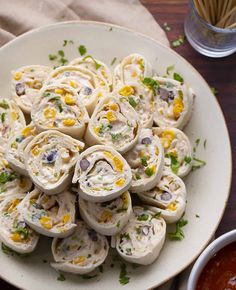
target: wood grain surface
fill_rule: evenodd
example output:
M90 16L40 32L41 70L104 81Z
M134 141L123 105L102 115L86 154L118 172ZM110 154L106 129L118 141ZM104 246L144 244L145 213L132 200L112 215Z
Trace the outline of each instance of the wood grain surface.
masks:
M215 87L218 91L217 98L224 114L231 138L233 162L233 170L231 192L225 213L216 233L217 236L236 228L236 177L234 180L234 176L236 173L236 54L222 59L211 59L201 55L194 50L187 42L175 49L176 51L192 64L200 73L205 79L211 87ZM143 4L152 14L161 26L166 22L170 26L171 30L166 34L171 42L176 39L184 32L184 28L183 28L185 16L188 10L188 0L140 0ZM0 290L14 290L18 289L0 279ZM220 164L216 164L216 166L220 166Z

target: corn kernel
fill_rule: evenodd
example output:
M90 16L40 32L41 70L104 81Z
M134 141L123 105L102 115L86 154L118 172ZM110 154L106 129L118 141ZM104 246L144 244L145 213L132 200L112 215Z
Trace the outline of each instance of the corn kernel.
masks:
M123 163L118 157L114 156L113 160L116 170L120 172L123 170Z
M35 145L31 151L31 152L34 156L38 156L41 151L41 150L38 145Z
M59 88L56 88L55 91L56 94L58 94L62 95L64 92L64 90Z
M76 82L75 82L72 80L71 79L69 83L71 87L76 88L77 88L77 86Z
M4 160L3 158L2 163L4 166L4 167L8 168L6 167L9 167L9 163L5 158Z
M63 121L63 125L68 126L73 126L76 122L76 120L74 119L64 119Z
M138 62L139 65L141 70L144 71L144 63L143 59L139 59Z
M112 215L113 216L111 211L106 209L102 212L102 213L99 219L98 220L101 224L101 222L105 223L108 222L112 219Z
M14 75L14 79L16 80L20 80L22 76L22 73L20 72L16 72Z
M127 205L129 201L128 194L128 192L124 192L121 196L121 198L123 201L124 205Z
M168 210L172 211L176 211L177 207L177 203L175 202L171 202L173 203L170 203L167 207Z
M64 215L62 221L64 222L62 223L67 223L71 220L71 216L69 214L65 214L67 215Z
M16 149L18 148L17 143L14 141L15 142L11 143L11 148Z
M86 257L85 256L81 256L77 258L72 261L73 264L79 264L85 261L86 259Z
M155 154L158 156L160 152L159 153L159 148L157 146L155 149Z
M184 108L184 105L182 100L178 98L176 98L173 103L173 113L175 118L178 119Z
M116 121L117 119L113 112L112 111L108 111L106 115L106 117L109 122Z
M51 218L46 216L44 216L40 218L39 221L42 226L47 229L51 229L53 226L53 224Z
M94 127L93 129L95 134L98 134L100 131L100 127Z
M142 157L144 157L146 153L145 150L140 150L139 152L139 156Z
M11 235L11 239L15 242L22 242L22 239L20 234L18 233L14 233Z
M114 155L111 153L107 151L104 151L103 153L107 158L112 159L113 159Z
M119 107L116 103L112 103L110 106L110 109L116 111L120 108Z
M71 94L67 93L66 92L65 99L65 103L68 105L75 105L76 101L75 100L72 96Z
M48 107L44 109L44 116L46 119L55 118L56 116L56 110L57 109Z
M114 183L118 186L123 186L125 182L126 181L122 178L119 179Z
M20 200L18 199L14 199L11 203L7 211L8 213L12 213L15 209L16 207L20 202Z
M12 111L11 116L13 121L16 121L18 118L18 113L16 111Z
M28 126L24 128L21 132L21 133L23 137L27 137L32 134L32 132L36 129L34 127L30 127Z
M99 85L100 83L100 86L105 86L105 82L104 81L100 81Z
M129 86L125 86L123 87L119 90L119 94L123 96L129 96L133 94L134 94L134 90L133 87Z

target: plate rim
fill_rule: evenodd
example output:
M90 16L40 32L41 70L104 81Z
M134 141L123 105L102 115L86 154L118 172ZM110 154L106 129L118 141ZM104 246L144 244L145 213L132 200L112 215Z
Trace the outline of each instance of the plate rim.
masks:
M87 20L74 20L72 21L66 21L48 24L49 25L44 25L23 33L8 42L1 47L0 48L0 54L4 50L13 45L19 41L19 39L23 39L30 35L37 34L37 32L46 31L54 27L59 26L66 26L82 24L90 24L112 28L115 28L119 30L128 32L140 37L150 40L159 46L160 46L166 50L166 49L176 57L183 61L185 65L191 68L198 76L201 80L207 87L218 108L218 110L221 115L227 139L226 142L229 149L228 155L229 161L229 173L227 179L227 194L225 195L224 206L221 211L219 220L218 220L209 237L202 247L199 249L198 253L193 256L187 264L180 269L174 273L167 279L163 280L162 284L156 284L147 289L153 289L165 283L186 269L190 264L194 262L197 258L207 246L213 237L221 221L227 205L231 190L232 182L233 165L232 158L232 152L231 141L229 132L227 124L222 110L218 100L212 92L208 83L192 64L191 64L182 56L168 46L165 45L160 42L152 37L123 26L114 24L107 22ZM11 281L8 279L3 277L0 272L0 278L19 289L26 290L30 290L27 288L20 288L16 283Z

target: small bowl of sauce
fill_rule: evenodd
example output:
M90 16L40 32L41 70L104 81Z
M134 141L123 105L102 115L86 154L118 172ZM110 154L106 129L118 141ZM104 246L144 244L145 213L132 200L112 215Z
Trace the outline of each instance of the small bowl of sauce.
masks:
M234 230L225 234L218 238L209 245L198 258L193 267L191 273L189 277L188 283L187 290L236 290L236 230Z

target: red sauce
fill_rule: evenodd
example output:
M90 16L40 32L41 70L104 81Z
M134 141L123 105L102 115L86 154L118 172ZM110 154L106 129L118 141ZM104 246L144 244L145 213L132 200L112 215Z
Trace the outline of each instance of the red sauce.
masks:
M215 254L215 255L207 264L203 270L199 278L197 285L196 290L236 290L236 242L235 242L228 245Z

